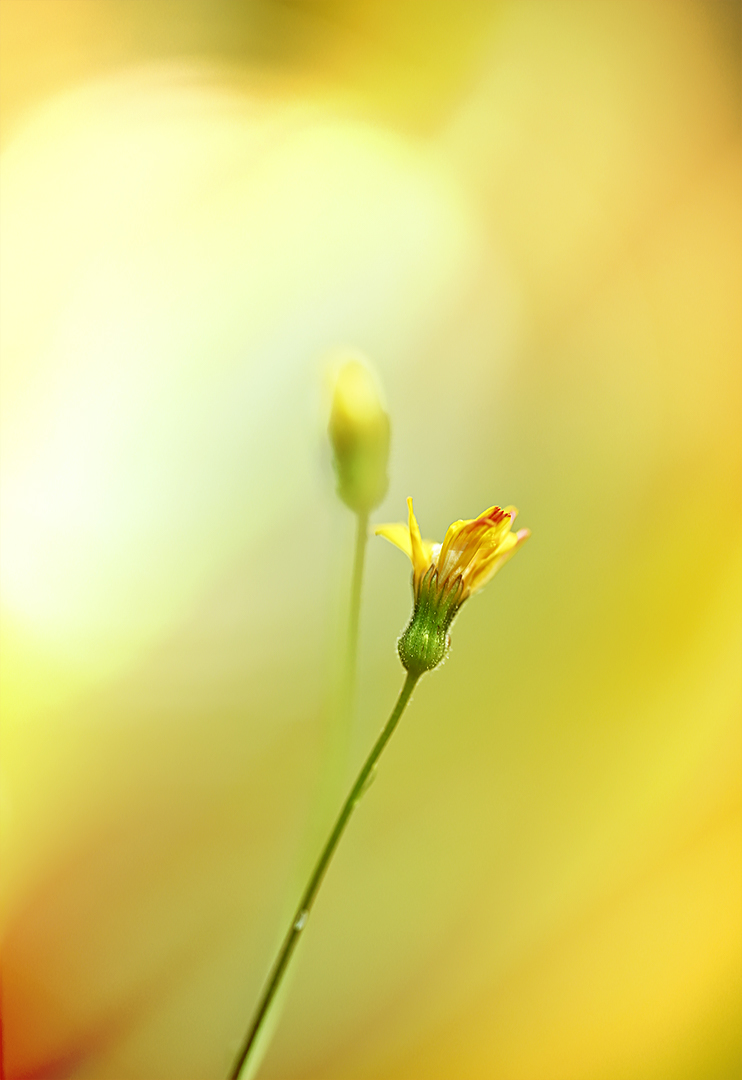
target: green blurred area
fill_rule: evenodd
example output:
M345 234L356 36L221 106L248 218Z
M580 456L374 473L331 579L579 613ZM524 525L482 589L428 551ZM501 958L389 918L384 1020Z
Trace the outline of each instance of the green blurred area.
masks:
M411 493L424 536L441 540L450 521L514 502L533 539L454 623L451 659L423 681L333 864L305 934L262 1076L294 1079L725 1080L740 1071L742 596L740 5L720 2L268 3L2 0L0 103L3 114L2 368L4 1027L7 1075L109 1080L225 1076L312 856L306 837L318 790L351 561L353 518L335 498L322 391L329 354L357 348L374 362L393 422L390 490L375 520L402 520ZM393 646L410 613L409 566L398 550L369 542L349 780L391 707L403 676Z

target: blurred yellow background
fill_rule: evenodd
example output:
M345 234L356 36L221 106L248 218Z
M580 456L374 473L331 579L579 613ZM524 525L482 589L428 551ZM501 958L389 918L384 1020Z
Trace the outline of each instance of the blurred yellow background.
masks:
M325 356L347 345L370 356L384 385L392 421L391 488L375 520L402 519L411 493L424 534L440 539L450 521L513 501L534 538L455 624L450 661L423 681L331 868L300 948L262 1077L271 1080L729 1080L742 1072L742 565L740 5L732 0L504 0L295 0L1 0L2 144L2 845L3 1013L7 1075L14 1080L215 1080L226 1075L313 854L306 839L318 792L327 705L350 572L353 518L335 498L326 440ZM397 551L371 540L362 613L358 697L347 783L388 713L403 678L393 645L410 611L409 568Z

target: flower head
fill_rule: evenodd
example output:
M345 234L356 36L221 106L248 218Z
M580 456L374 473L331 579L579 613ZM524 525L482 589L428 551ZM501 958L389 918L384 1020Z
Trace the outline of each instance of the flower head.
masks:
M448 631L455 616L466 599L485 585L531 534L527 528L512 533L511 526L517 514L515 507L491 507L474 519L456 521L449 527L441 544L423 540L413 510L412 499L408 498L408 525L394 524L378 526L375 531L405 552L412 562L414 609L410 623L398 643L400 657L406 669L420 674L437 666L444 658L449 644Z
M338 481L338 495L356 513L367 513L383 500L388 486L387 468L389 451L390 429L389 418L382 405L380 391L375 378L369 367L358 359L350 358L341 365L336 376L328 429Z

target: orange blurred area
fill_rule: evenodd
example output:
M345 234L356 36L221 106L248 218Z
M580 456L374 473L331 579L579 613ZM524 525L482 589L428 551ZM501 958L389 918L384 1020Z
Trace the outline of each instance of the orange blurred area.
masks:
M214 1080L226 1077L322 834L393 703L403 675L393 646L410 613L409 564L387 544L369 540L361 620L357 702L341 777L324 764L351 567L354 518L336 498L327 439L326 371L339 350L358 350L377 371L393 426L389 493L371 523L403 519L410 494L424 535L440 540L451 521L514 502L532 540L455 622L450 660L423 680L333 862L297 953L259 1076L268 1080L728 1080L742 1072L742 402L741 5L723 0L530 0L370 3L353 0L4 0L0 3L2 639L2 980L4 1069L9 1080Z

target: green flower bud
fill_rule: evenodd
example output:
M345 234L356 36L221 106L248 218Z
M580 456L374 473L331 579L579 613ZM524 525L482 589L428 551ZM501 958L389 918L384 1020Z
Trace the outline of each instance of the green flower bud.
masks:
M334 389L328 431L334 455L338 495L352 511L359 513L368 513L382 501L388 488L387 470L390 436L389 418L382 406L378 386L370 369L359 360L351 359L343 363L338 372Z
M462 581L458 577L449 587L441 588L435 567L431 566L422 578L416 594L414 610L410 622L398 642L398 651L402 664L408 672L418 676L437 667L445 658L450 644L449 628L464 599Z

